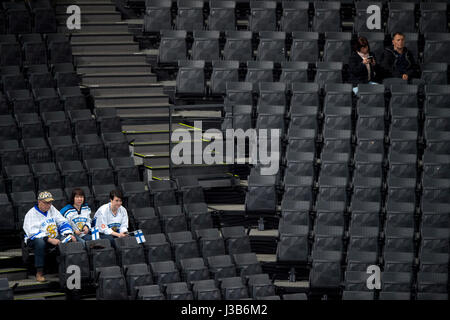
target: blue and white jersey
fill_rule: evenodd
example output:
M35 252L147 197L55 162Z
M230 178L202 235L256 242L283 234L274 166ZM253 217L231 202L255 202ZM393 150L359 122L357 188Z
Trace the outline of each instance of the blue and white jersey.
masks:
M33 240L37 238L42 238L46 237L51 238L55 238L62 234L63 236L74 233L69 223L53 205L50 208L47 212L42 212L36 204L34 207L29 210L25 216L24 221L23 227L25 234L25 244L28 239Z
M95 222L95 226L99 229L99 232L104 234L109 235L113 232L117 232L120 233L128 231L128 219L127 210L122 206L120 206L116 215L115 216L111 210L111 205L112 204L108 203L101 206L97 211L94 217Z
M91 217L90 219L91 209L87 204L83 204L80 209L80 212L76 211L78 210L70 204L69 204L60 210L61 213L68 221L73 230L79 230L81 233L86 225L90 230L91 222Z

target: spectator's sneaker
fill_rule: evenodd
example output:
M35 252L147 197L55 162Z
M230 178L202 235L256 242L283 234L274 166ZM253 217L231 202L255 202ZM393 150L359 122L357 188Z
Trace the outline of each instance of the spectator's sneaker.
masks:
M37 272L36 277L36 281L40 282L44 282L46 281L45 277L44 277L42 272Z

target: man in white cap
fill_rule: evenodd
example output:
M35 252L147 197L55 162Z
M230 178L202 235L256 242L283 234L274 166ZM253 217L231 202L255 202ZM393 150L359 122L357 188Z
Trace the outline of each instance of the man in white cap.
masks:
M34 249L35 264L36 270L36 280L40 282L46 281L43 275L46 248L59 245L62 239L70 235L71 237L71 241L76 241L76 239L73 235L73 231L68 222L52 204L54 200L52 194L46 190L38 194L38 203L26 213L24 220L23 228L25 232L25 243L30 247Z

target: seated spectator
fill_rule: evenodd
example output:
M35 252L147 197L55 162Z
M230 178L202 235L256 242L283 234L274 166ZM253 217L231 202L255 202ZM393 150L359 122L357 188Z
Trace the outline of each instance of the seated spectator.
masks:
M376 68L377 68L375 56L370 51L368 40L364 37L358 37L353 46L354 49L349 59L349 69L350 75L349 79L355 87L353 90L357 94L357 88L356 88L358 84L366 84L364 83L376 84Z
M380 65L383 71L383 76L385 80L392 78L402 79L402 80L411 82L412 78L420 78L420 67L416 62L412 53L404 46L405 42L405 37L401 32L396 32L393 37L392 42L393 46L389 47L384 50Z
M96 227L99 231L101 239L109 239L113 247L115 247L114 240L116 238L128 237L128 218L127 211L122 205L123 193L119 190L114 190L110 192L110 202L103 205L98 209L94 217L94 222Z
M46 190L38 194L38 203L26 213L24 220L23 228L25 233L25 242L29 248L34 249L35 264L36 272L36 281L41 282L47 281L43 275L46 250L48 248L58 246L61 241L70 235L72 241L76 242L76 239L73 235L73 231L67 220L61 214L52 204L54 200L52 194Z
M85 203L85 196L84 191L80 188L74 188L71 193L70 203L60 210L61 214L68 220L75 234L77 241L83 242L91 240L90 232L91 220L90 216L91 210L87 203Z

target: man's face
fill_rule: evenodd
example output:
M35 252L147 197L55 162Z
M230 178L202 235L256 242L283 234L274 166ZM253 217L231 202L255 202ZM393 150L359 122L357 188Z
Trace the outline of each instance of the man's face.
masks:
M43 212L47 212L50 208L52 204L52 202L48 202L40 200L38 202L38 206L39 210L41 210Z
M111 205L112 209L117 210L122 204L122 200L119 198L115 196L114 195L114 199L111 200Z
M400 35L396 35L392 41L395 50L396 49L403 49L404 47L405 37Z

